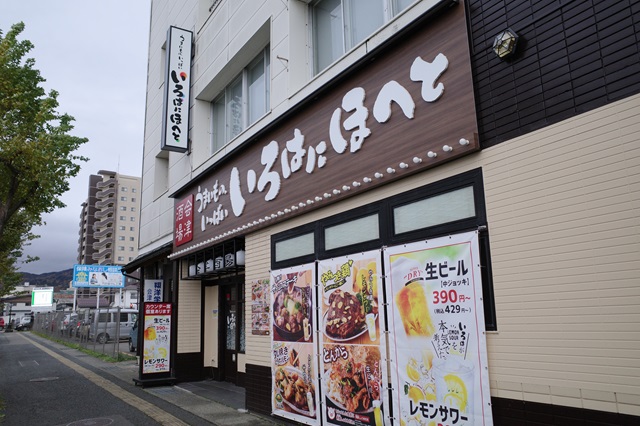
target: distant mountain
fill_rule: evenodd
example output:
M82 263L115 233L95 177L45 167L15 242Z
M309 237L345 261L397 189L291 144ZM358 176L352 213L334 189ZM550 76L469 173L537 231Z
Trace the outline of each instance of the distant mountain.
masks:
M34 286L41 286L54 287L58 290L67 289L73 278L73 268L57 272L51 272L39 274L34 274L22 272L22 281Z

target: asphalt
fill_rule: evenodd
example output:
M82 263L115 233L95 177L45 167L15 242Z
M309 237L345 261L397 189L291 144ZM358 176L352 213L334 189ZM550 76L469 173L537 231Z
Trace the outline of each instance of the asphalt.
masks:
M272 417L250 412L246 409L245 398L245 389L230 383L211 380L205 380L196 382L183 382L171 385L138 386L151 395L190 413L214 425L226 426L251 425L291 425L291 423ZM92 366L112 376L116 385L120 381L136 387L134 379L139 379L139 367L136 360L113 363L104 361L29 332L29 338L43 345L64 354L69 359Z

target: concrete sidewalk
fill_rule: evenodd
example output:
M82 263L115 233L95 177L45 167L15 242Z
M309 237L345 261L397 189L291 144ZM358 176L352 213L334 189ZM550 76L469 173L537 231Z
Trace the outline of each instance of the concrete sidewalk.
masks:
M274 418L247 412L245 405L245 389L226 382L218 382L211 379L198 382L185 382L174 385L138 387L148 393L193 414L214 425L291 425L291 423ZM115 363L110 363L33 334L29 332L29 338L41 344L59 352L72 361L90 365L114 377L114 383L120 386L129 384L131 388L135 386L133 379L139 377L139 367L136 361L123 361Z

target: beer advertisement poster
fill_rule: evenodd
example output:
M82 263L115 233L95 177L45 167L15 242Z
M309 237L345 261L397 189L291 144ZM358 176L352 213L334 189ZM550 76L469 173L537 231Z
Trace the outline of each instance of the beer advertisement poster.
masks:
M416 425L430 424L455 426L464 425L492 425L482 291L477 232L470 232L385 249L384 259L387 283L390 364L395 424Z

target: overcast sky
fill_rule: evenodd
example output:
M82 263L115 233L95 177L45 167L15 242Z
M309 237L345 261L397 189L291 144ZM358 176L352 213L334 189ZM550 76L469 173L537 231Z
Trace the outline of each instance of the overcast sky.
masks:
M21 21L25 23L25 29L20 36L20 40L29 39L35 46L27 56L35 59L36 67L47 81L43 85L47 91L54 89L59 92L59 112L75 117L73 135L90 139L77 153L89 158L78 176L70 180L70 190L62 196L62 201L68 206L45 216L46 225L32 230L42 237L32 242L26 252L41 259L37 262L19 265L21 271L39 274L72 268L77 258L81 204L87 199L89 176L101 170L113 170L125 175L141 176L148 44L150 12L150 0L110 0L104 1L82 0L0 0L0 27L4 37L12 25Z

